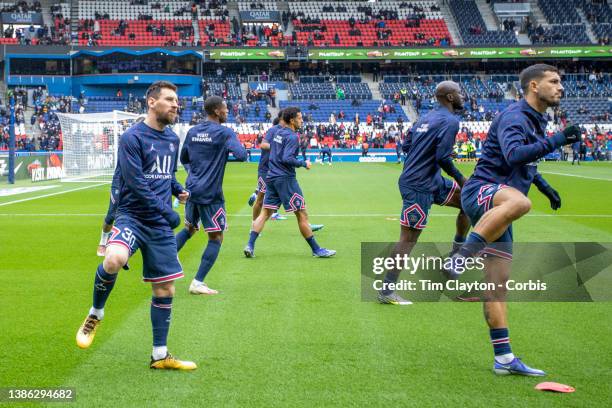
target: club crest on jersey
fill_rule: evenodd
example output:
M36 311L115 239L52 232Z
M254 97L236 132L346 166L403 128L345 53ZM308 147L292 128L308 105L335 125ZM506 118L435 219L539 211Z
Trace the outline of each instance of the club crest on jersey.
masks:
M171 143L169 147L169 148L171 152L175 152L175 147L173 143Z
M152 143L151 145L150 152L156 151L155 147L154 149L154 144Z

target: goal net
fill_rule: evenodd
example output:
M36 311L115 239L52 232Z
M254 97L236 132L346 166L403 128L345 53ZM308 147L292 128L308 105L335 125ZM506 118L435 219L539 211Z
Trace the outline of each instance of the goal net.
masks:
M77 114L57 113L61 126L63 145L63 171L62 182L90 182L105 181L110 182L117 162L118 141L123 132L136 122L140 115L121 111L85 114Z

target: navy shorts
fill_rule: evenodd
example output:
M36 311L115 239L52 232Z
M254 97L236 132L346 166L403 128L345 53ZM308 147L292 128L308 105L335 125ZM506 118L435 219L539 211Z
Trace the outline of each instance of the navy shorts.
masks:
M143 260L143 281L157 283L175 280L183 277L183 270L178 258L176 240L173 231L168 228L153 228L145 226L139 221L125 215L119 215L116 219L108 245L121 245L128 249L131 256L140 248Z
M224 203L208 204L200 204L194 203L188 200L185 206L185 225L188 227L194 227L199 231L199 223L201 222L206 232L223 232L228 228Z
M266 179L266 174L264 173L258 173L258 180L257 189L258 193L265 193L267 188Z
M286 212L293 212L306 209L306 203L301 189L295 177L278 177L267 180L267 190L264 197L263 207L266 208L275 210L279 209L280 205L282 204Z
M503 184L496 184L472 179L463 186L461 197L462 207L464 211L470 219L472 226L476 225L484 213L490 210L493 206L493 197L500 190L509 187ZM512 259L512 247L513 239L512 224L508 228L497 240L481 252L507 259Z
M415 229L423 229L426 227L428 219L428 213L433 202L434 195L430 192L423 192L412 189L404 188L400 188L400 192L403 200L403 205L400 217L400 224L407 227Z

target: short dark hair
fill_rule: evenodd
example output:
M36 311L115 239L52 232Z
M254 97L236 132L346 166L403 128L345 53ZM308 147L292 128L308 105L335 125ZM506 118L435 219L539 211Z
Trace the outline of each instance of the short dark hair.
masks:
M280 119L283 117L283 115L282 117L284 109L280 109L277 115L277 118Z
M525 94L528 90L530 82L534 80L539 80L543 77L546 72L553 72L559 74L559 70L555 67L551 65L545 64L535 64L524 69L519 75L520 85Z
M280 118L278 117L274 119L272 123L275 126L279 124L280 120Z
M219 108L223 105L224 101L223 97L218 96L214 95L207 98L204 103L204 108L207 114L210 115L215 115L215 110Z
M168 81L157 81L150 85L145 94L146 100L150 97L157 99L161 93L161 89L165 88L173 90L175 92L177 92L177 86L172 83Z
M297 114L301 112L300 108L293 106L284 109L282 117L283 121L287 124L289 124L291 120L292 119L297 117Z

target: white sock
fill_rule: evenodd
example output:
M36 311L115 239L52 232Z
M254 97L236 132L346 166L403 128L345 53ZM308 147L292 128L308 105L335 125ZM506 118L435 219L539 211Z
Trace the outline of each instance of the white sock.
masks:
M104 309L97 309L93 307L91 307L89 313L89 315L93 315L97 317L98 320L102 320L104 316Z
M168 354L167 350L167 346L161 346L157 347L155 346L153 347L152 356L153 360L157 360L164 359L167 355Z
M500 355L496 355L495 358L496 361L501 364L508 364L512 361L513 361L515 357L513 353L508 353L506 354Z
M99 245L104 246L106 246L111 235L111 232L106 232L102 231Z

